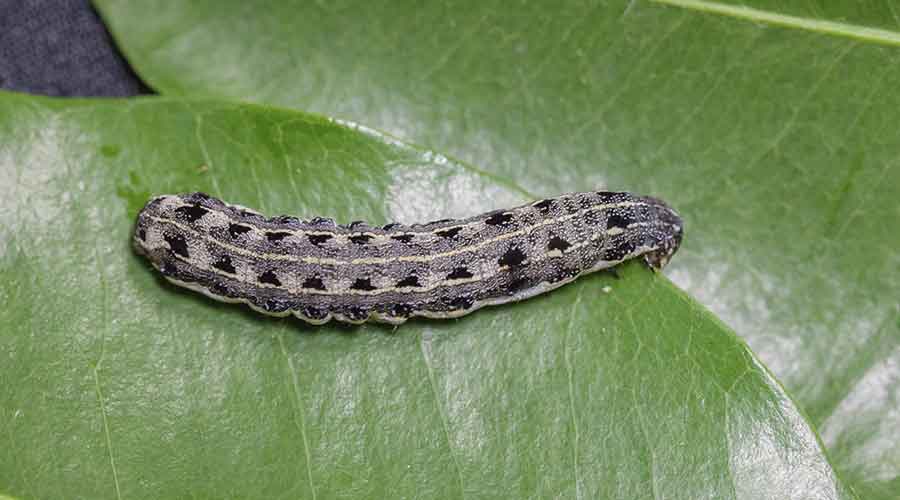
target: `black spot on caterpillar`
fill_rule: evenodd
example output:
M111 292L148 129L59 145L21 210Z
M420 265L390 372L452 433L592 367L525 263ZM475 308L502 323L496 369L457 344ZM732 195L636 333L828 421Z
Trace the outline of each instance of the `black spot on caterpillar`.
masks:
M452 227L444 230L436 231L435 234L441 237L446 238L452 238L456 236L462 228L458 226L456 227Z
M411 287L422 287L418 280L417 276L408 276L397 282L395 286L396 288Z
M350 287L351 290L371 291L377 288L371 284L370 278L357 278L354 282Z
M251 231L251 227L239 224L230 223L228 229L230 236L234 239L238 238L241 235Z
M275 286L281 286L282 284L281 282L274 272L269 269L258 276L259 283L267 284Z
M325 286L321 279L317 277L311 277L305 279L301 286L301 288L316 290L326 290Z
M266 232L265 234L267 238L270 242L276 243L291 235L291 232L277 231L272 231L270 232ZM283 224L286 222L280 221L278 222Z
M512 214L503 212L494 214L484 219L484 223L490 225L506 225L510 222L512 218Z
M622 192L590 192L569 194L464 219L409 225L393 223L377 228L361 222L342 226L318 216L306 221L290 216L265 217L246 208L229 204L201 193L159 196L149 201L138 215L133 241L136 250L170 281L222 301L246 303L260 312L280 316L291 314L316 325L334 319L355 324L369 320L399 324L414 316L437 318L458 317L485 306L520 300L557 288L581 276L640 256L652 269L661 269L679 248L684 227L678 214L659 199Z
M182 235L163 234L163 240L165 241L173 255L176 255L186 259L190 257L186 240Z
M501 267L512 267L520 265L526 260L526 254L516 247L512 247L503 254L498 261Z
M207 213L209 211L198 204L194 204L192 205L187 205L180 207L176 209L176 213L181 214L187 222L191 223L194 222Z
M220 259L213 263L213 267L230 274L235 274L236 270L231 261L230 256L224 254Z
M307 236L311 243L318 246L327 241L334 236L330 234L309 234Z
M368 243L373 237L367 234L356 234L347 237L352 242L356 244L360 244L360 245Z
M459 280L472 278L475 276L464 267L457 267L446 276L446 280Z
M404 243L408 243L413 239L414 235L412 234L400 234L398 235L394 235L390 236L390 238Z
M560 250L558 251L563 252L572 245L558 236L554 236L549 239L548 246L548 250Z

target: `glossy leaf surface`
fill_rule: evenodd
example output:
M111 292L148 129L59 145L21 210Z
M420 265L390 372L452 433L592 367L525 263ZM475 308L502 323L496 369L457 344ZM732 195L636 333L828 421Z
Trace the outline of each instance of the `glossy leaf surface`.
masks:
M900 170L898 166L900 108L897 12L890 2L717 2L682 0L547 3L431 2L424 9L413 2L393 2L387 7L366 2L280 3L262 12L239 2L196 2L162 12L159 2L100 1L98 5L139 74L162 93L236 97L310 110L363 123L452 154L535 192L560 192L601 187L655 193L679 207L687 219L686 244L670 270L673 280L741 334L796 398L820 431L839 468L867 498L900 499L900 230Z
M62 101L0 93L0 296L5 307L0 310L0 411L4 444L0 457L0 489L12 497L159 498L183 497L350 498L612 497L631 498L855 498L836 477L807 421L738 337L668 281L639 264L625 266L619 279L597 274L544 296L510 306L490 308L457 321L416 321L402 327L310 327L298 321L273 319L166 285L130 248L133 217L151 194L199 189L269 213L329 214L344 222L361 217L377 223L456 216L525 200L524 195L471 168L369 132L300 113L243 105L198 100Z

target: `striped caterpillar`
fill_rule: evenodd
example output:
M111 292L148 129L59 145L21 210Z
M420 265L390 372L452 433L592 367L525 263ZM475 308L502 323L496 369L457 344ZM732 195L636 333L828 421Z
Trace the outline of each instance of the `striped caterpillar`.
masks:
M581 276L640 256L652 269L660 270L677 250L682 238L682 221L678 214L658 199L621 192L574 193L463 219L408 225L395 223L373 228L362 221L340 226L330 219L317 217L306 221L288 215L268 218L252 210L199 193L159 196L150 200L138 215L133 239L135 248L169 281L221 301L245 303L261 313L278 316L294 315L312 324L323 324L331 319L358 324L370 320L399 324L412 317L448 318L461 316L485 306L521 300L556 288Z

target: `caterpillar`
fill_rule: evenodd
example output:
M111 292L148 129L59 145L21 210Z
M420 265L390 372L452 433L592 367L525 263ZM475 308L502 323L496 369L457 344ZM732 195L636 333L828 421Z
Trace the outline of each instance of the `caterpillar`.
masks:
M659 199L622 192L599 191L567 194L459 220L451 219L408 225L393 223L375 228L359 220L343 226L321 216L306 220L290 216L267 217L246 207L226 203L201 192L153 197L138 214L133 237L134 249L169 281L221 301L245 303L260 313L278 316L293 315L315 325L332 320L357 324L370 320L400 325L411 317L448 318L463 316L482 307L522 300L559 287L579 277L639 257L654 270L662 269L677 250L682 239L683 225L680 215Z

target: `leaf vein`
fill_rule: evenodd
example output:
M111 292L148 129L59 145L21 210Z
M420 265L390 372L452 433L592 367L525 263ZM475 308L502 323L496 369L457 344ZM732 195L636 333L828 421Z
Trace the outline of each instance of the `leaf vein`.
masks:
M887 45L900 46L900 32L835 21L808 18L772 12L745 6L727 5L705 0L650 0L656 3L730 17L754 22L807 31Z
M461 497L465 499L465 492L461 466L455 452L449 429L449 418L440 399L431 359L430 336L427 332L421 336L420 345L420 349L425 363L432 392L435 399L435 404L439 413L450 455L456 468Z
M295 404L295 423L300 431L303 444L306 461L306 471L311 493L311 499L316 500L316 490L313 482L311 466L311 454L306 429L304 413L301 404L301 400L299 390L299 384L297 378L297 371L290 356L285 347L283 339L283 335L279 335L278 340L281 352L284 357L291 376L292 393Z

